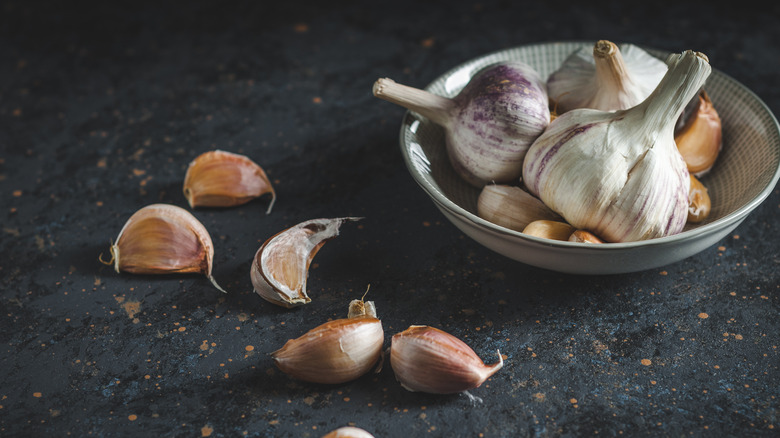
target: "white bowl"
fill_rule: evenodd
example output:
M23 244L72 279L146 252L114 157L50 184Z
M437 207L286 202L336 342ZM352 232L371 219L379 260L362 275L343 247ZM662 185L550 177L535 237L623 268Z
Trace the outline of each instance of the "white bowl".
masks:
M593 244L557 241L530 236L496 225L477 216L476 209L479 190L463 181L452 169L446 154L443 129L417 114L408 110L403 119L400 135L402 153L410 173L448 219L463 232L484 246L505 256L530 265L561 272L580 274L609 274L633 272L655 268L679 261L706 249L730 233L771 193L780 176L780 126L768 108L752 91L714 68L704 87L722 119L723 148L713 169L700 179L711 195L712 209L707 220L700 224L688 225L681 234L638 242ZM545 78L556 69L567 56L580 47L592 47L594 42L554 42L517 47L488 54L459 65L433 81L425 90L450 98L457 94L477 71L486 65L505 60L521 60L532 66ZM652 49L644 49L664 60L667 53Z

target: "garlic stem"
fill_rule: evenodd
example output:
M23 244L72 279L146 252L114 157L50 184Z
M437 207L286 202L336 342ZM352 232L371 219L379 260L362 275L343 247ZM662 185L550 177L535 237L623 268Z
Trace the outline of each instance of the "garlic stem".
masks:
M600 40L594 45L593 54L595 63L597 87L614 89L624 91L633 86L633 82L627 68L623 57L616 44L607 40Z
M436 95L427 91L400 84L388 78L380 78L375 83L373 87L373 94L378 97L418 113L438 125L447 126L451 119L450 114L456 106L452 99Z

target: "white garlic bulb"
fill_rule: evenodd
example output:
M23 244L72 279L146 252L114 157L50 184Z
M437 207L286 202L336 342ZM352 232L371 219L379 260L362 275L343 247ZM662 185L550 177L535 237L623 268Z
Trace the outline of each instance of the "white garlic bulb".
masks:
M555 106L555 110L558 115L577 108L590 108L605 111L612 111L630 108L645 100L655 88L668 69L665 63L638 47L630 44L617 45L607 40L599 40L591 50L584 47L574 52L563 62L559 68L548 77L547 84L548 93Z
M608 112L589 109L572 110L557 117L531 147L524 162L523 179L528 189L575 228L588 230L609 242L636 241L676 234L682 230L687 218L689 183L689 173L674 141L674 126L683 108L703 85L711 71L707 58L701 53L686 51L681 54L671 55L668 60L669 70L652 94L640 104L627 110Z

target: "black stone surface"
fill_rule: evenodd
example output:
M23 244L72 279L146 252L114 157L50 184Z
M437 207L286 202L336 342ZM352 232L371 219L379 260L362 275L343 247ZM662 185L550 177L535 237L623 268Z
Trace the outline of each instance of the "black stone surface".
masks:
M316 437L351 423L379 437L444 436L777 436L780 430L779 197L777 188L727 239L682 262L640 273L610 276L568 276L512 262L478 245L450 225L413 181L402 161L396 139L403 110L371 96L373 80L385 76L420 87L457 64L491 51L540 41L609 39L672 51L692 48L706 53L715 67L749 87L777 114L780 110L778 5L755 9L741 4L630 2L358 2L71 2L6 0L0 3L0 183L2 230L0 234L0 436L249 436ZM297 382L276 370L268 354L318 324L345 316L348 301L361 296L369 284L388 338L412 324L431 324L462 338L489 364L500 348L506 366L472 394L484 402L473 404L464 395L438 396L407 392L396 382L390 367L347 384L328 386ZM118 274L98 261L131 213L150 203L164 202L187 207L180 188L188 162L214 147L248 155L265 168L279 195L273 213L266 215L267 197L238 208L194 210L215 241L215 277L230 293L220 294L200 275L145 276ZM310 304L290 311L269 304L253 293L248 268L261 242L278 231L313 217L362 216L318 252L309 274Z

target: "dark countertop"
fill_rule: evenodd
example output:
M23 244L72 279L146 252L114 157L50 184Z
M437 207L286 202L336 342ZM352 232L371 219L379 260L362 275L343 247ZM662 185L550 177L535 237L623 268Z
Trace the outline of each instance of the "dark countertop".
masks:
M714 66L752 89L776 115L779 111L780 7L750 11L739 4L714 8L679 1L669 7L612 3L430 2L399 1L383 6L360 2L295 3L135 2L131 4L6 1L0 3L0 190L2 197L0 255L0 436L317 436L351 423L379 437L440 436L777 436L780 429L780 254L780 195L777 189L728 238L684 261L644 272L610 276L569 276L517 263L479 246L448 222L407 173L398 148L398 132L403 110L371 96L372 81L384 76L422 87L446 70L486 52L545 41L611 39L671 51L693 48L706 53ZM506 356L505 367L472 393L484 402L473 404L464 395L438 396L407 392L396 381L390 368L332 387L298 382L277 371L268 354L317 325L345 316L347 303L363 294L367 286L389 337L413 324L430 324L460 337L490 364L497 348ZM194 210L215 241L214 277L230 292L223 296L200 275L162 276L118 274L98 261L129 216L147 203L164 202L187 207L180 188L187 164L199 153L217 148L249 155L266 170L279 195L272 214L266 215L267 197L237 208ZM316 255L309 276L310 304L290 311L272 305L253 294L248 270L256 249L270 235L310 218L361 215Z

